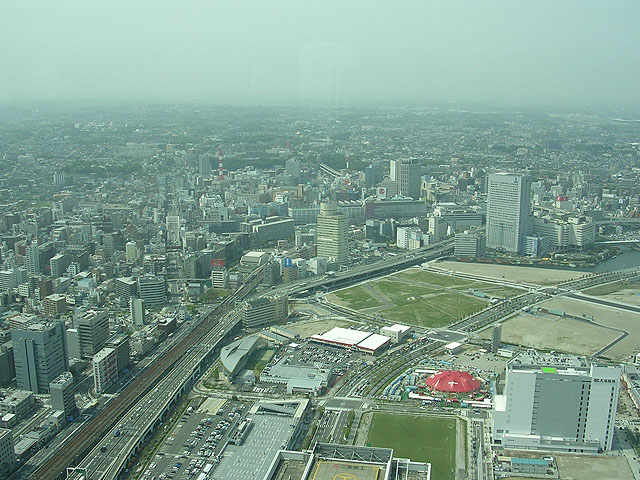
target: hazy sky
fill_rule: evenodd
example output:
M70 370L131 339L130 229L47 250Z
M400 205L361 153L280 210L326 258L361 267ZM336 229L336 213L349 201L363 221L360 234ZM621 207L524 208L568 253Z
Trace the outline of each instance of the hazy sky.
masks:
M254 1L126 0L60 1L0 0L0 103L44 101L126 100L247 104L329 103L334 104L464 102L475 101L525 105L606 106L640 108L640 2L608 0L462 1L394 1L272 0Z

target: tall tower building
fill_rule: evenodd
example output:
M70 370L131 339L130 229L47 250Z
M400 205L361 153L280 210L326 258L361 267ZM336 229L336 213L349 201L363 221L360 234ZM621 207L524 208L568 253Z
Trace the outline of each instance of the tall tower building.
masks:
M211 173L211 157L208 155L201 155L199 158L198 170L200 175L210 175Z
M40 273L40 269L39 254L38 244L35 242L28 245L25 249L25 266L28 274L36 274Z
M16 455L14 449L13 431L9 429L0 428L0 478L7 478L11 472L13 472L17 467Z
M614 431L620 379L622 371L620 366L591 363L586 357L549 353L541 353L531 350L514 357L507 365L504 395L496 395L494 402L493 429L494 442L506 448L518 449L592 453L611 449Z
M69 372L64 372L50 383L51 403L52 409L64 412L65 419L74 416L78 410L75 399L75 388L72 374Z
M130 313L132 321L135 326L144 326L145 313L144 306L144 300L134 297L130 297Z
M402 161L399 159L393 159L395 160L390 160L390 181L397 182L399 182L400 174L400 165Z
M42 322L36 321L11 331L14 353L17 384L18 388L40 394L49 393L50 383L57 377L68 369L68 359L64 337L64 322Z
M421 178L422 168L419 162L412 160L405 160L400 163L399 168L399 173L398 188L399 194L410 198L417 199L420 197Z
M103 393L115 383L118 379L117 353L115 349L106 347L101 350L93 356L93 363L94 385L96 393Z
M80 351L83 357L93 356L104 347L109 338L109 317L107 311L98 312L93 310L89 310L74 318L75 326L78 332Z
M524 251L525 239L531 227L531 211L530 202L531 180L530 176L504 173L495 173L488 176L487 225L486 224L487 237L486 247L492 249L514 254L519 254Z
M348 215L337 212L337 205L334 203L322 203L320 213L317 218L317 256L335 260L340 265L344 264L347 260L348 256Z
M491 330L492 334L491 351L492 353L496 353L500 349L501 343L502 328L502 324L497 323L493 325Z

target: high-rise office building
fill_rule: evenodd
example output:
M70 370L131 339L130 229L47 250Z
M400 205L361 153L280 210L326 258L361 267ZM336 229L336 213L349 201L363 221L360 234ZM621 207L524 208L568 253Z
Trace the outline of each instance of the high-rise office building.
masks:
M378 162L369 165L364 169L365 183L365 188L370 188L375 186L384 179L384 171L382 165Z
M494 402L493 431L494 441L505 448L590 453L611 449L614 430L621 372L621 366L590 363L585 357L529 351L516 356L507 364L504 394L496 396Z
M10 472L13 472L17 467L16 455L14 449L13 432L9 429L0 428L0 478L8 478Z
M243 310L243 326L246 328L256 328L262 325L278 322L288 318L288 295L277 294L268 297L264 297L248 300L244 303Z
M414 199L418 199L420 196L421 176L422 170L421 164L415 160L405 160L400 163L399 168L398 191L400 195Z
M74 325L78 332L80 350L82 357L91 357L104 347L109 337L109 317L106 311L99 312L92 310L88 310L74 317Z
M335 260L340 265L345 263L348 258L348 215L337 212L337 205L334 203L322 203L320 213L317 218L317 256Z
M68 369L68 359L64 337L64 322L47 322L43 320L29 323L11 331L13 345L17 384L18 388L36 393L49 393L50 382Z
M137 246L136 242L130 241L125 244L125 258L128 263L135 263L140 257L140 251Z
M64 413L65 418L74 417L78 411L75 399L75 389L73 377L70 372L64 372L50 383L51 405L52 409L65 412Z
M138 278L138 298L144 300L146 306L153 307L162 305L166 303L167 299L166 282L164 277L154 276L144 276Z
M134 297L130 297L130 314L132 322L136 326L144 326L145 313L144 306L144 300Z
M116 238L111 234L107 234L103 236L104 257L107 259L111 259L116 249Z
M37 242L33 242L25 248L25 256L24 263L28 273L33 275L40 273L39 251Z
M497 353L501 345L502 324L497 323L493 325L491 330L492 334L491 351L493 353Z
M212 157L208 155L200 155L199 160L198 166L198 170L200 175L210 175L211 173L211 159Z
M519 254L524 251L525 237L530 233L531 225L531 213L530 200L531 180L530 176L504 173L494 173L489 175L488 180L487 220L486 228L487 234L487 248L514 254Z
M111 348L104 348L93 356L93 363L94 385L96 393L103 393L115 383L118 378L117 353L115 349Z
M68 255L61 253L52 257L49 261L50 265L51 276L55 278L56 277L60 277L64 275L70 263L71 259Z
M116 295L120 301L121 305L128 305L131 297L137 295L137 281L130 277L122 277L116 279Z
M390 175L389 177L390 181L395 182L399 182L400 174L400 165L403 161L399 159L393 159L391 160L390 161Z
M129 337L125 334L117 334L108 341L106 347L113 348L116 352L118 372L122 373L130 368L130 362L131 352Z

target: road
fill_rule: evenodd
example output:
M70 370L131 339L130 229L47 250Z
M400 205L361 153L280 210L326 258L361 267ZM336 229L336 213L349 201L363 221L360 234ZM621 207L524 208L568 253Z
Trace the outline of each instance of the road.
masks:
M135 408L150 392L165 393L158 385L162 382L164 389L168 388L163 381L178 363L183 368L192 368L194 372L199 367L199 363L189 365L188 360L195 361L189 353L199 351L203 348L195 348L218 324L221 317L230 311L237 311L236 300L241 300L250 294L262 277L262 271L260 267L250 275L243 286L226 299L208 316L202 319L193 331L146 369L145 374L139 376L117 397L110 401L105 409L69 440L64 449L60 449L31 476L37 480L53 480L63 475L66 467L78 464L96 443L112 435L115 430L115 426L126 415L130 415L136 412ZM154 421L162 413L168 399L159 396L156 400L158 406L148 411ZM131 433L130 437L134 438L140 427L139 423L135 422L133 430L126 430L121 433ZM114 478L119 473L110 465L106 478ZM123 462L127 459L129 452L119 451L117 455ZM138 444L131 439L126 448L134 449ZM183 381L189 380L189 376L182 376ZM109 453L108 446L106 452L99 453Z
M136 378L127 389L84 428L80 428L70 436L66 448L55 453L32 477L39 480L54 480L68 464L77 464L87 452L89 446L102 439L81 465L87 465L100 474L100 478L114 478L123 467L129 454L143 439L144 435L159 415L175 398L178 391L198 373L201 362L215 347L217 343L215 336L223 332L218 328L232 327L235 323L222 324L214 328L217 320L209 318L204 326L200 325L182 339L175 348L161 347L158 361L151 364L147 375ZM275 289L292 295L304 293L310 294L319 289L335 288L357 281L422 263L429 258L436 258L451 251L453 242L449 240L405 254L389 258L371 265L359 266L332 276L326 276L313 280L284 285ZM450 328L466 333L473 331L498 320L524 306L533 304L554 295L539 291L503 302L455 324ZM430 341L419 350L408 356L398 368L416 360L438 346L439 342ZM245 290L240 297L236 291L228 300L227 308L220 313L239 312L239 307L231 303L250 294ZM590 285L625 277L606 274L589 278ZM347 385L341 394L352 395L367 380L357 380L352 384ZM398 369L374 384L366 386L367 394L383 385ZM204 337L208 343L202 348L194 348ZM115 436L116 428L121 425L123 429ZM566 289L574 287L575 281L570 285L563 285ZM268 290L263 294L271 294L274 290ZM376 372L384 370L382 365ZM375 372L368 372L369 378Z

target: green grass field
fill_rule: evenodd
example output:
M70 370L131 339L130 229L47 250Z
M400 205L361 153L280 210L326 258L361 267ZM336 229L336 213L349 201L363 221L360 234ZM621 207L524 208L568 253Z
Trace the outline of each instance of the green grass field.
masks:
M456 278L438 274L416 270L409 270L368 283L369 287L375 290L388 300L388 304L376 311L385 318L395 322L430 327L443 327L480 310L488 304L488 300L475 297L470 294L470 289L474 288L490 295L511 296L521 292L520 290L507 287L498 286L488 283ZM358 285L335 293L334 295L354 309L361 309L384 306L381 300L367 291L365 287Z
M379 306L382 304L377 299L369 294L362 286L358 285L335 293L335 296L349 304L349 307L357 310Z
M441 327L452 323L468 314L476 312L487 305L487 301L458 293L440 293L427 298L415 297L394 299L394 306L379 313L385 318L402 323L430 327Z
M436 273L412 269L398 274L394 277L407 280L411 282L418 282L444 288L452 288L461 291L465 291L471 288L481 291L488 294L503 297L512 297L525 292L518 288L461 278Z
M415 281L443 287L456 287L460 286L465 287L473 283L475 281L426 271L414 269L398 273L398 277L407 279L411 281Z
M394 448L394 457L407 458L416 461L432 463L432 473L431 478L441 480L455 480L456 424L456 418L448 418L408 415L398 415L383 413L374 413L371 425L367 438L367 445L379 447Z

